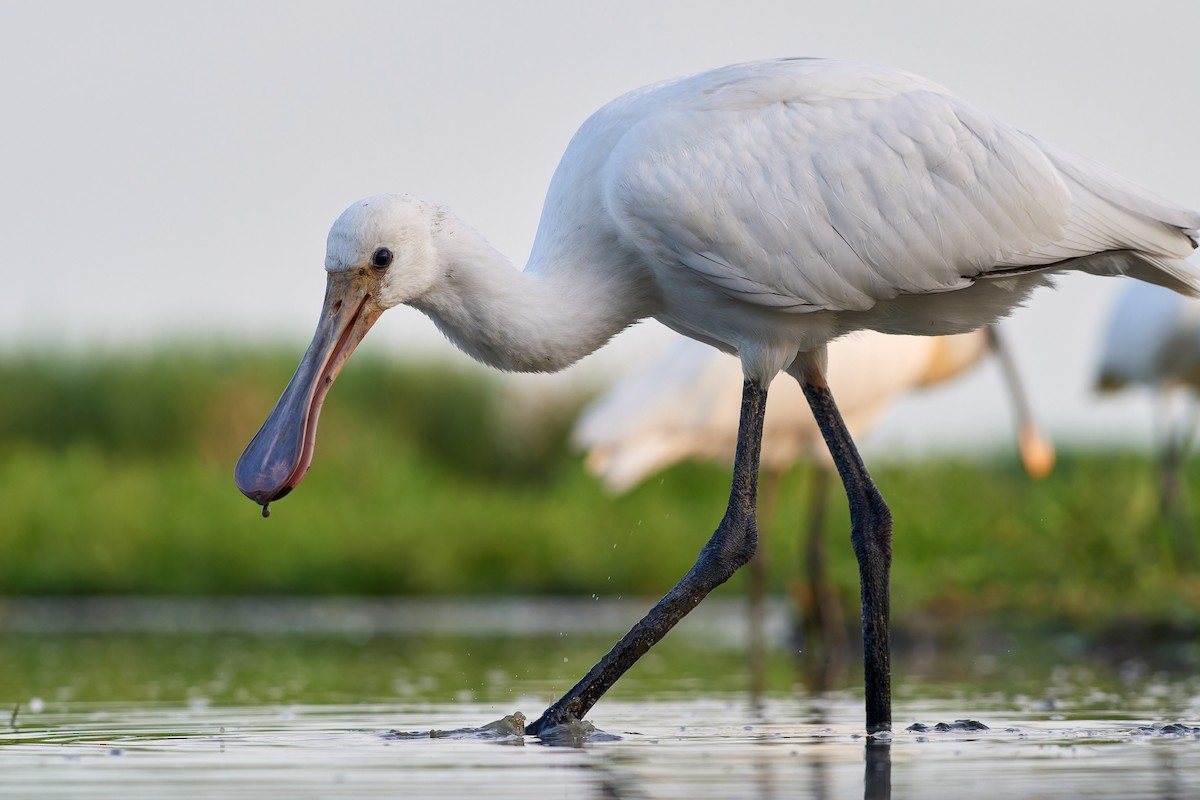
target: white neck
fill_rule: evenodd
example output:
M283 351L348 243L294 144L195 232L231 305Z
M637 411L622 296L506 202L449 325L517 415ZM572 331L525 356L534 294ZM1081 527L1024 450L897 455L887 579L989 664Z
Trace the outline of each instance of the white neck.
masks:
M444 277L433 288L411 304L429 316L455 345L477 360L503 370L526 372L550 372L560 370L598 349L623 328L651 314L651 292L632 267L614 264L542 263L520 272L478 233L449 214L436 232L436 248Z

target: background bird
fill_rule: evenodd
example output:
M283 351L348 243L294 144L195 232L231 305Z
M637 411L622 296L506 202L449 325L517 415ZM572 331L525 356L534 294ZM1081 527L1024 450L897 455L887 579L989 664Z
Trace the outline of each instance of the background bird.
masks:
M623 493L647 478L681 460L696 459L732 463L735 454L742 373L738 360L691 339L681 339L613 385L585 408L574 429L574 442L586 452L586 466L614 493ZM1036 427L1013 360L992 327L964 334L940 337L888 335L866 331L830 343L828 380L847 426L856 439L868 431L890 405L907 394L961 377L991 352L997 355L1017 420L1019 452L1028 474L1039 480L1053 469L1055 447ZM806 653L817 659L840 660L843 640L841 604L824 571L823 519L831 462L815 420L796 382L782 376L771 383L764 426L761 463L767 474L759 512L759 550L751 561L750 608L751 653L759 651L766 566L764 551L781 474L801 459L816 464L805 523L805 583L797 592Z
M234 475L242 493L264 506L294 490L311 464L319 408L346 359L385 309L404 303L419 309L468 355L503 370L556 371L596 350L622 329L646 317L740 357L744 376L738 443L727 511L692 568L580 681L528 728L535 733L584 715L616 680L707 595L749 560L756 548L755 506L766 387L782 369L800 382L846 489L862 592L866 726L870 734L891 728L890 605L891 515L846 429L826 382L826 343L858 329L927 335L965 332L997 321L1060 270L1130 276L1186 292L1200 293L1200 272L1183 260L1196 247L1200 215L1158 199L1122 178L999 122L929 81L900 71L820 59L790 59L735 65L636 90L604 106L587 120L569 143L551 182L530 260L522 273L446 207L392 194L357 201L336 220L326 243L326 299L313 341L280 399L240 458Z
M649 476L683 459L697 459L731 463L737 440L736 416L740 401L741 368L737 360L692 340L682 338L617 382L589 404L578 420L573 433L574 442L586 451L586 466L614 493L625 492ZM849 430L858 436L867 431L889 406L905 394L959 377L982 360L996 338L980 330L945 337L890 336L867 331L830 343L828 379ZM784 471L799 459L811 459L831 463L821 435L796 383L779 377L771 383L760 464L771 471ZM1026 402L1014 402L1022 461L1032 477L1042 478L1053 468L1054 446L1037 430ZM1009 369L1012 360L1001 359L1002 371L1014 399L1023 396L1024 388Z
M1195 400L1200 387L1200 301L1152 286L1133 283L1118 296L1106 334L1097 372L1097 390L1103 393L1118 391L1132 385L1145 386L1155 394L1160 460L1159 505L1162 518L1167 522L1175 558L1182 564L1194 565L1196 561L1196 530L1189 505L1187 488L1182 471L1194 439L1200 407Z

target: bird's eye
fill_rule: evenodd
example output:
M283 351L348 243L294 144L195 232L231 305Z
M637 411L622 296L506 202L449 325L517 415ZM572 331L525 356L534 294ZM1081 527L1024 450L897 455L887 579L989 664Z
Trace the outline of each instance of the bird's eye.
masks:
M372 266L379 269L385 269L390 266L393 260L393 254L391 250L387 248L381 247L376 250L373 254L371 261Z

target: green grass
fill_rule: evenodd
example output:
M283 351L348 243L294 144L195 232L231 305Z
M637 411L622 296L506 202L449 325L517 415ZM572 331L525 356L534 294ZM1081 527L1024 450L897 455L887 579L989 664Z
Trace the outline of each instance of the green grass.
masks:
M164 593L169 594L660 594L688 567L723 511L728 476L721 466L681 465L620 498L607 497L564 443L577 402L542 414L537 437L517 436L502 415L498 384L481 373L355 357L326 404L315 465L299 490L274 505L268 521L233 487L232 465L291 373L295 352L246 357L216 348L83 358L9 355L0 365L0 526L0 594ZM1024 476L1011 453L980 460L941 460L877 466L875 475L895 517L894 613L931 615L950 621L978 615L1008 615L1100 625L1128 617L1195 626L1200 619L1200 573L1176 564L1156 515L1153 468L1145 456L1119 452L1066 452L1052 477L1036 484ZM785 477L767 545L773 585L780 590L797 580L809 469L801 466ZM829 567L851 609L857 585L844 500L835 492L829 517ZM1188 485L1200 479L1193 462Z

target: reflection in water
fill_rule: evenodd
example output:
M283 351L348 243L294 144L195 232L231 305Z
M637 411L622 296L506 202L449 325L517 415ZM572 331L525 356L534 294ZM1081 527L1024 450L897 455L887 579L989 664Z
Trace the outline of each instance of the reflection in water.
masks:
M767 649L763 689L755 705L746 700L747 667L740 636L706 635L689 616L689 625L663 642L595 708L581 734L555 748L506 728L493 737L454 734L519 711L537 713L577 676L574 661L609 645L610 636L565 629L541 636L399 634L251 632L148 634L0 632L0 797L227 797L229 776L238 775L242 793L265 797L339 797L420 796L528 797L533 792L564 798L727 797L875 798L910 797L990 796L1001 785L1006 796L1200 797L1200 678L1194 668L1174 674L1149 663L1106 669L1086 657L1070 660L1038 640L984 653L972 646L964 659L943 651L916 664L901 651L896 663L906 676L896 700L897 732L892 740L864 738L859 677L830 679L826 691L809 690L789 651ZM388 731L423 731L411 740Z
M891 740L868 737L865 745L864 800L891 800Z
M889 798L895 776L899 797L991 797L1002 786L1004 797L1194 797L1200 795L1200 728L1162 725L1145 734L1136 725L1091 720L1009 723L981 732L899 733L893 741L865 739L845 723L861 710L850 700L833 704L829 727L773 722L738 727L703 721L746 710L740 703L707 698L683 702L614 702L605 716L623 720L620 737L569 748L516 746L514 736L400 739L384 734L388 728L458 730L494 712L490 705L464 704L375 707L99 707L31 713L17 731L0 730L0 796L158 798L228 797L233 775L240 795L260 797L393 797L400 786L407 797L527 798L532 794L569 798L687 797L692 798ZM768 719L794 718L803 712L797 704L775 700L766 704Z

